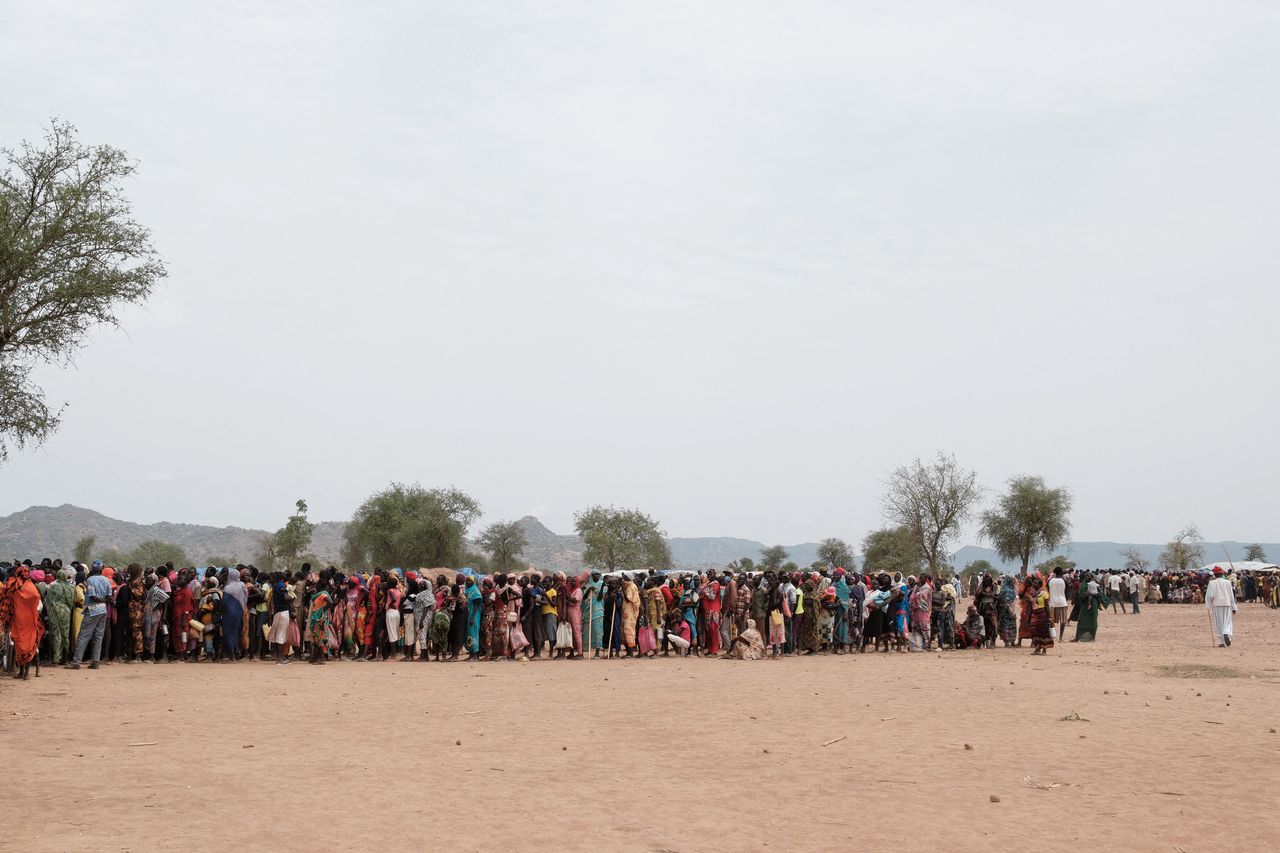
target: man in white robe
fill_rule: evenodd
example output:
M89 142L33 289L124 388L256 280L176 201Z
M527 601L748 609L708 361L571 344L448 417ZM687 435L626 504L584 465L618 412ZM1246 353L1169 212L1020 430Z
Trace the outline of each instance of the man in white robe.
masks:
M1220 566L1215 566L1213 570L1214 578L1208 584L1205 595L1205 605L1211 614L1213 635L1219 647L1230 646L1233 629L1233 615L1237 610L1236 598L1232 584L1224 575Z

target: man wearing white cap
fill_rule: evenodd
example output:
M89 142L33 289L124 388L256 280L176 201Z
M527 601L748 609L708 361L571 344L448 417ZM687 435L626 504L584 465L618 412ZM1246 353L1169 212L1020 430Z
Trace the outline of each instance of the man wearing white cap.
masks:
M1237 610L1235 594L1231 582L1226 578L1220 565L1213 568L1214 578L1208 584L1205 595L1205 604L1211 615L1213 636L1219 647L1230 646L1233 629L1233 615Z

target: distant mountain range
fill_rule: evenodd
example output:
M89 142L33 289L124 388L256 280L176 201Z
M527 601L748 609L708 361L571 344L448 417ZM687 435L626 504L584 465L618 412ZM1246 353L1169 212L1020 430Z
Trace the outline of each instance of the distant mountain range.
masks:
M145 525L116 519L66 503L58 507L34 506L0 519L0 558L70 557L77 541L87 533L96 536L95 551L111 548L128 552L146 540L157 539L180 545L192 561L200 563L218 555L242 561L252 560L264 530L163 522ZM718 567L745 556L757 561L766 543L734 537L674 537L668 540L675 566L686 568ZM575 571L582 567L583 544L579 536L554 533L533 516L518 520L528 542L524 558L532 566L548 570ZM1136 546L1155 565L1163 544L1096 542L1072 542L1058 550L1083 568L1117 567L1123 564L1122 549ZM327 563L338 561L346 522L317 522L310 551ZM984 559L1009 572L1018 567L998 560L992 550L969 545L955 553L953 563L959 568L977 559ZM1246 542L1205 543L1206 562L1222 559L1243 560ZM802 543L785 547L791 560L805 567L817 560L818 543ZM1280 559L1280 544L1262 544L1270 560ZM1039 555L1038 562L1051 555Z

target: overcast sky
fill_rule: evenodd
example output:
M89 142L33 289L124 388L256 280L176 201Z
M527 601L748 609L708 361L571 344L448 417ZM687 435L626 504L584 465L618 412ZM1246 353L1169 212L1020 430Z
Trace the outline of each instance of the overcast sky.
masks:
M144 311L129 312L122 331L98 332L73 369L39 372L51 401L68 403L61 431L40 450L17 455L3 470L3 512L67 501L125 519L278 527L301 496L317 520L345 519L366 496L394 480L465 489L493 519L533 514L566 533L574 511L596 502L642 507L674 535L732 535L790 543L838 534L854 541L880 522L881 482L896 465L945 449L997 491L1008 477L1033 472L1075 492L1075 538L1160 541L1191 520L1206 537L1277 541L1280 209L1280 5L1273 2L891 3L662 2L452 3L5 3L0 28L0 145L40 136L51 115L76 123L85 142L122 146L141 164L129 191L171 273Z

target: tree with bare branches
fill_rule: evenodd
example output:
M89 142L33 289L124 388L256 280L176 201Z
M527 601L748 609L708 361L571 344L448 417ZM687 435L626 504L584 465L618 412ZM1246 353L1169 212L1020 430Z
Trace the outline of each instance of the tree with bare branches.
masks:
M918 459L911 464L895 469L886 484L886 492L882 498L884 517L895 524L907 527L919 542L929 569L934 572L947 563L946 544L955 537L961 525L972 517L975 505L982 495L976 472L963 469L952 455L940 452L927 464Z

